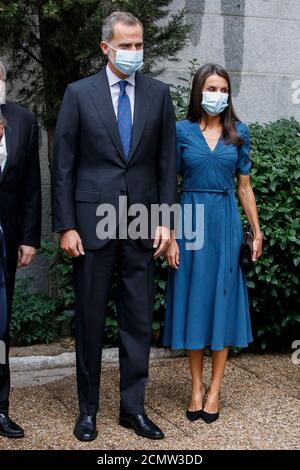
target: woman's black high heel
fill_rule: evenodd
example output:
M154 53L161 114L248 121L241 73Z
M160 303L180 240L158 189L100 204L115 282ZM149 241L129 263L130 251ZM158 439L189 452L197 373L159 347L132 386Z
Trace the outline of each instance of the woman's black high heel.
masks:
M202 410L202 414L201 416L204 421L208 424L210 424L215 421L219 418L219 411L215 413L209 413L204 411L204 409ZM219 395L219 400L220 398L220 393Z
M187 419L192 422L195 421L196 421L202 418L203 409L194 411L191 411L187 409L186 414ZM206 393L206 389L204 385L204 390L205 390L203 395L202 402L203 402Z
M189 420L193 422L194 421L198 420L202 418L202 414L203 410L201 409L202 410L193 411L187 410L186 412L186 416L188 419Z
M203 410L202 409L202 414L201 416L204 421L208 424L209 424L215 421L219 418L219 412L215 413L208 413Z

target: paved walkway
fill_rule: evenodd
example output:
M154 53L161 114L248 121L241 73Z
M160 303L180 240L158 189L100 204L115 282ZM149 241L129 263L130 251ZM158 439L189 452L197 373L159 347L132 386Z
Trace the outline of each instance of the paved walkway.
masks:
M89 443L80 443L73 437L72 432L77 412L76 383L73 368L20 373L12 373L13 388L11 398L11 416L24 426L26 433L25 439L17 441L0 438L0 449L140 449L144 450L165 449L183 450L228 449L300 449L300 366L292 364L290 355L281 355L259 356L249 354L230 358L224 380L221 402L221 414L219 420L209 426L201 421L190 423L185 417L185 410L189 400L190 380L186 358L157 360L152 362L146 403L148 414L164 431L167 437L162 441L151 441L138 437L131 431L118 426L118 409L119 401L117 364L104 364L101 389L102 406L98 416L99 435L96 441ZM210 358L205 358L206 364L205 382L208 383L211 362Z

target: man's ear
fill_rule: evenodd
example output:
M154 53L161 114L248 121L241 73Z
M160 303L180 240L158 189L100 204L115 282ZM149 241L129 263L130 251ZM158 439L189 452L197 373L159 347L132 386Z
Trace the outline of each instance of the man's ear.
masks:
M100 47L102 51L105 56L108 56L109 52L109 47L106 42L102 41L100 43Z

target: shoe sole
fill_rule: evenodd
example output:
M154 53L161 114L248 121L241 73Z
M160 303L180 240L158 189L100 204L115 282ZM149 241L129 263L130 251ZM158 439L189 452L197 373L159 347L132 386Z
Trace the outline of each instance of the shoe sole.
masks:
M0 436L7 438L16 439L20 439L25 437L24 433L23 435L10 435L5 433L1 431L0 432Z
M134 429L131 424L124 421L119 421L119 424L120 426L125 428L134 430L134 431L138 436L143 437L154 440L159 440L164 438L166 436L152 436L144 434L139 432Z
M82 438L78 436L74 431L73 434L76 438L78 440L82 442L88 442L92 441L96 439L98 435L98 432L94 433L92 437L88 438Z

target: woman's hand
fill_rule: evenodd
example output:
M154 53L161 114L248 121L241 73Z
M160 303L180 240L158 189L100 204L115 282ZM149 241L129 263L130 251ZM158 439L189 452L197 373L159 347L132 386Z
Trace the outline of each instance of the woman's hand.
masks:
M173 269L178 269L179 265L179 247L177 241L174 239L172 239L169 244L165 252L164 253L166 259L170 267L175 268Z
M261 233L257 235L256 235L253 240L253 244L252 261L256 262L255 261L262 255L263 235Z
M262 254L263 235L260 229L257 210L256 202L253 190L251 184L249 175L244 175L238 174L238 196L242 206L245 212L254 234L253 243L252 257L252 261L255 262Z

